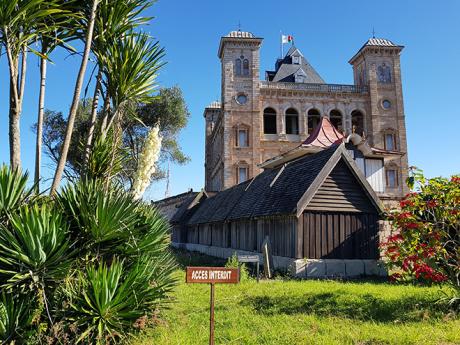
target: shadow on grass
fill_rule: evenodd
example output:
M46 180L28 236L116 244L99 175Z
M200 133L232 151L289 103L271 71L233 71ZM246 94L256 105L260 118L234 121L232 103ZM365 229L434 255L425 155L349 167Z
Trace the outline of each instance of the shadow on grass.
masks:
M196 252L190 252L186 250L181 249L177 249L173 248L175 249L171 249L173 253L180 268L184 269L188 266L208 266L212 267L225 266L226 260L224 259L214 257L203 254Z
M418 321L429 318L438 318L444 316L440 305L435 303L434 297L413 296L394 299L382 299L369 294L352 294L342 291L337 292L333 292L314 294L306 294L302 296L271 297L269 296L255 296L249 297L242 301L241 304L252 307L255 312L266 315L287 314L285 315L300 314L312 314L327 317L338 317L366 321L371 320L379 322L397 322Z

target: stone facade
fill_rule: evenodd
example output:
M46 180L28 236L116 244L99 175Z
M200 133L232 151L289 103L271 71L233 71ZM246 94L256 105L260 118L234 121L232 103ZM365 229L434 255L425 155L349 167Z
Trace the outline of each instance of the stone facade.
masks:
M301 82L297 82L271 81L270 75L276 72L266 72L266 80L260 80L260 66L259 59L262 40L247 32L235 31L221 38L218 55L222 64L221 101L213 103L204 110L206 124L205 185L206 191L218 191L223 190L258 174L262 171L258 164L296 147L306 139L312 129L309 124L315 115L308 115L315 111L321 116L329 117L333 114L340 117L334 121L346 135L358 131L375 148L400 153L390 159L385 158L386 189L378 196L387 204L400 198L407 193L406 181L408 164L405 121L400 64L400 53L403 48L387 40L371 38L349 61L353 68L354 85L344 85L312 83L302 74ZM264 134L264 112L268 107L276 111L276 133ZM297 113L297 127L294 132L287 130L287 110ZM396 176L396 184L389 181ZM395 175L387 176L389 169Z

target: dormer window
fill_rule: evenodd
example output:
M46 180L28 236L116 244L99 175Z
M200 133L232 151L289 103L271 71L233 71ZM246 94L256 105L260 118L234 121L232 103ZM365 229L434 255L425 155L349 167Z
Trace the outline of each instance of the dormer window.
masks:
M300 64L301 62L301 57L299 56L293 56L292 59L292 63L295 64Z

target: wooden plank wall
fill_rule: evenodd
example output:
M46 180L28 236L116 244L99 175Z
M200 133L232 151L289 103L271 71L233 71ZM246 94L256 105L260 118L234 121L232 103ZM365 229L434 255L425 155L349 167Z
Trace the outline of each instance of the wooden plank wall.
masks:
M225 223L203 224L188 226L186 241L191 243L250 251L260 252L262 244L266 236L269 236L271 243L273 255L288 257L295 257L295 236L297 224L297 219L294 215L290 216L266 217L255 220L239 220Z
M327 212L316 212L306 211L303 215L303 257L314 259L378 259L379 255L378 246L378 215L374 213L359 213L351 212L347 213Z
M366 213L377 212L366 193L357 180L343 161L340 161L332 171L318 190L305 210L324 211L361 212L368 212Z

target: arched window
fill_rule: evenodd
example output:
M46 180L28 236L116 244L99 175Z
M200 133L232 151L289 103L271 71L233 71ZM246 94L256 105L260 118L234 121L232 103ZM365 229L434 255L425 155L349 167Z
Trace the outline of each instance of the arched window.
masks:
M308 112L308 132L309 134L312 133L314 129L318 126L320 119L320 114L318 110L316 109L310 109Z
M244 59L243 62L243 76L249 76L249 61L248 59Z
M242 60L240 59L236 59L235 62L235 75L240 76L242 75Z
M335 109L330 112L329 117L330 121L335 128L339 131L342 132L343 130L342 119L342 115L340 111Z
M364 117L361 111L357 110L353 110L351 114L352 124L352 132L357 134L361 136L363 136L364 132Z
M276 112L276 111L272 108L266 108L264 111L263 115L264 127L264 133L267 134L277 134Z
M286 114L285 119L286 119L285 123L286 127L286 134L291 134L298 135L299 133L299 118L298 113L295 109L291 108L290 108L286 110Z

